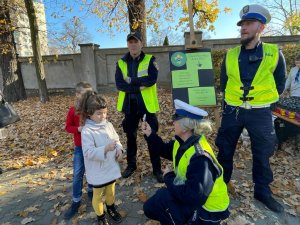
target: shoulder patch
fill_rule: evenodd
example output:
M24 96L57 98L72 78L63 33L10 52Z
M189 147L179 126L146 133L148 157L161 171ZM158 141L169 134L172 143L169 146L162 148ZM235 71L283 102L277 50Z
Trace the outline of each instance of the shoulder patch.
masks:
M194 145L196 150L196 154L200 156L204 156L208 158L212 163L216 170L218 174L217 176L219 177L222 173L222 171L216 163L210 154L204 150L202 148L199 143L197 143Z
M159 69L159 67L157 62L155 61L154 60L153 64L158 71Z

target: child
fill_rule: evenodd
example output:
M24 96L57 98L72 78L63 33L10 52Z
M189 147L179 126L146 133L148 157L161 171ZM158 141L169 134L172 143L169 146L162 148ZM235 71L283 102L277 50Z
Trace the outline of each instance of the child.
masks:
M102 200L102 196L104 193L106 204L106 208L109 215L115 222L119 223L123 220L117 211L114 204L115 198L115 180L121 177L120 167L117 161L122 160L122 146L119 140L119 138L112 124L106 120L107 114L107 104L104 98L103 98L97 93L89 91L83 95L78 108L78 111L81 116L81 121L84 126L81 134L84 159L88 184L89 183L93 185L93 197L92 204L97 216L98 224L110 225L106 217Z
M79 104L79 100L81 96L84 92L92 90L92 86L88 83L83 81L78 83L75 88L75 105L70 107L66 118L66 122L65 129L68 133L72 133L74 136L74 143L75 145L73 157L73 182L72 186L73 190L72 199L72 205L67 211L64 216L65 219L69 219L73 217L78 211L81 201L83 182L83 178L85 171L84 162L81 144L81 133L82 128L80 125L80 119L79 115L76 115L74 107ZM88 195L91 200L92 197L92 186L88 184Z
M295 96L300 97L300 55L298 55L295 59L295 67L292 68L287 78L285 85L285 91L289 91L291 97Z

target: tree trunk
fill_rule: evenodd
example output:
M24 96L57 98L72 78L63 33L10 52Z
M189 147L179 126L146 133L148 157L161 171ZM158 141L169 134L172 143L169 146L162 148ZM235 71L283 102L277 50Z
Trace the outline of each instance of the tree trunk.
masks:
M0 90L3 90L4 95L7 101L14 102L19 100L23 100L27 98L22 76L20 67L20 63L18 61L18 55L16 51L16 45L14 39L12 27L10 18L10 14L7 0L3 0L0 4L0 21L2 21L0 25L0 64L1 68L0 79L1 79L0 86Z
M31 40L33 52L35 66L39 89L40 101L43 103L49 101L45 76L45 72L41 54L40 46L40 42L38 34L38 28L36 16L34 7L33 0L24 0L27 13L29 21L31 37Z
M144 47L145 46L147 46L146 26L146 17L145 4L145 0L128 0L127 3L129 20L130 32L132 32L136 31L141 33ZM138 24L138 26L134 25L137 24Z

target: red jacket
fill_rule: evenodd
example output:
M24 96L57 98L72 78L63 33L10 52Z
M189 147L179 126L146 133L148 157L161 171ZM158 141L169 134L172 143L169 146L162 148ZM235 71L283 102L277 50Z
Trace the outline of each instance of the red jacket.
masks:
M75 107L73 106L71 107L70 107L67 115L66 120L65 130L69 133L73 133L74 137L74 142L75 146L81 146L81 134L82 133L78 132L78 128L80 125L80 117L77 115L76 114Z

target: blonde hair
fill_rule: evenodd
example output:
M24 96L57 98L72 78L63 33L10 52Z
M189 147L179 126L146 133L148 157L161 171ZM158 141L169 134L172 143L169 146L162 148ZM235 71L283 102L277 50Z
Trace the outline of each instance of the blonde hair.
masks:
M180 125L182 129L186 129L191 130L194 134L199 135L207 135L211 133L212 131L212 126L210 121L205 119L199 120L198 120L185 117L179 120L178 119L179 125Z

